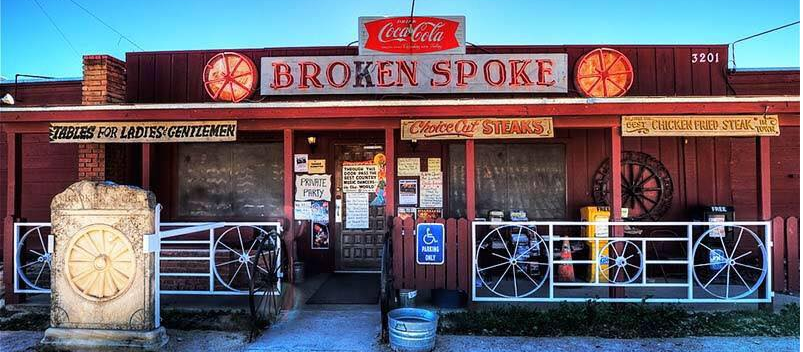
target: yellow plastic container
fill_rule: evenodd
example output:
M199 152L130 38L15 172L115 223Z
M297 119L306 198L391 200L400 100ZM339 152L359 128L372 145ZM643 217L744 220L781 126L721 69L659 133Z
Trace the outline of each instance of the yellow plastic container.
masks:
M589 282L595 282L597 273L597 269L604 270L608 270L608 263L599 263L598 256L608 256L608 252L607 248L600 253L600 250L609 242L607 241L588 241L589 249L589 259L593 261L589 268L587 277ZM588 206L581 208L581 220L593 222L609 222L611 214L609 207ZM581 236L592 238L609 237L609 226L604 226L587 225L583 228ZM605 281L604 276L600 276L600 282Z

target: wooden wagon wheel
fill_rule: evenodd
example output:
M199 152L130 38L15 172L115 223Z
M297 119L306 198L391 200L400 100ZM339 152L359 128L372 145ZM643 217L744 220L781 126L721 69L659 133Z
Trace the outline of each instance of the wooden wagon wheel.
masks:
M673 195L673 182L668 171L660 161L645 153L637 152L622 152L622 159L621 175L622 183L622 206L629 208L629 214L626 220L658 220L670 209ZM593 184L593 196L595 204L609 206L610 182L610 167L608 158L600 166L594 175Z
M258 76L258 72L255 65L251 59L241 54L232 52L224 52L215 55L209 60L204 69L203 75L204 87L211 98L216 101L223 101L238 102L251 96L256 88Z
M624 95L632 85L634 78L634 74L632 66L628 58L623 54L616 50L608 48L599 48L591 51L577 61L575 72L575 83L577 87L585 96L592 97L616 97Z

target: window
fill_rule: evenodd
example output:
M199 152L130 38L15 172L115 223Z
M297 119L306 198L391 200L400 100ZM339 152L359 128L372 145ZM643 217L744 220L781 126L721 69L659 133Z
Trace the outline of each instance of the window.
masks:
M205 218L236 219L275 217L283 217L283 168L282 143L192 143L178 145L178 198L177 215L184 218L201 217Z
M489 210L504 210L507 218L510 210L525 210L530 220L547 219L565 219L566 203L565 145L559 144L535 144L531 143L497 144L476 143L475 148L475 181L477 217L487 218ZM461 144L452 144L449 149L449 169L450 173L449 184L449 216L465 216L465 147Z

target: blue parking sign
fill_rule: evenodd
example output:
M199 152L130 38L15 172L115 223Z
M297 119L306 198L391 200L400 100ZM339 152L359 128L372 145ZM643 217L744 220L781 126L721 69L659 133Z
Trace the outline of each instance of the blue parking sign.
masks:
M443 265L445 256L445 246L444 225L433 223L422 223L417 225L416 230L416 262L420 265Z

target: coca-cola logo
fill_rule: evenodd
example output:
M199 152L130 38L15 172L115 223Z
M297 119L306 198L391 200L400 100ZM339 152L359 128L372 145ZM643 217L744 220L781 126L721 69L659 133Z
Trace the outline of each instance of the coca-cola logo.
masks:
M364 22L365 32L367 36L364 47L370 50L389 53L412 53L416 54L447 51L461 46L458 36L458 31L460 27L460 22L444 18L428 17L394 17L374 20Z

